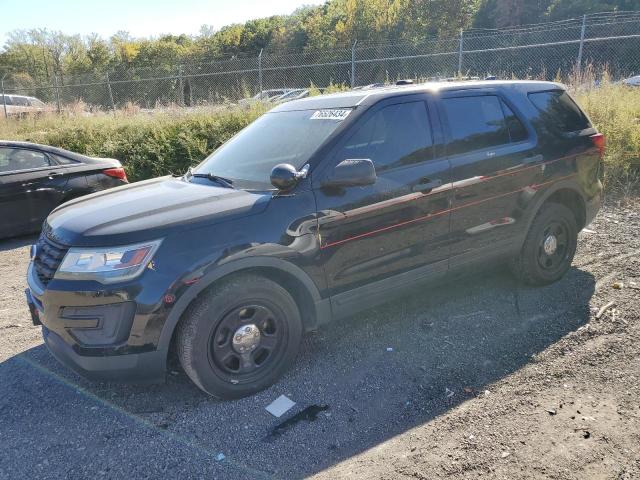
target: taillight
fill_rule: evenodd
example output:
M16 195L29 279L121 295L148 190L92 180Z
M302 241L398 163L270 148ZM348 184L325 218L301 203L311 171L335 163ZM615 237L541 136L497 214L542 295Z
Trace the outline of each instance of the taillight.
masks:
M605 153L606 145L606 140L605 136L601 133L597 133L599 134L595 134L590 137L592 140L593 144L598 150L601 157L604 157Z
M119 167L115 168L110 168L102 171L102 173L111 177L114 178L122 180L126 182L128 181L126 174L126 173L123 167Z

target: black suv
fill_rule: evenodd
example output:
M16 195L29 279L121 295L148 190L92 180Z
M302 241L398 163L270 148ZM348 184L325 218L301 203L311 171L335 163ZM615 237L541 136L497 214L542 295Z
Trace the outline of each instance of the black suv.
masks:
M61 206L50 215L32 252L27 295L34 322L42 324L46 346L59 360L90 379L163 380L169 350L175 350L186 373L203 391L220 398L240 398L273 384L294 361L304 332L406 292L419 282L440 279L489 262L507 261L518 278L530 284L547 284L562 278L572 262L579 230L592 221L601 203L602 187L598 177L605 141L561 85L544 82L491 81L430 84L376 89L309 98L280 105L251 124L184 176L158 178L81 198Z

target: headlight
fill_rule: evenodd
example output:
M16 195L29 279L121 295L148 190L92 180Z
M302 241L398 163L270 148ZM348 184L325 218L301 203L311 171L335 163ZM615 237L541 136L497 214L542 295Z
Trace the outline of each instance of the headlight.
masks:
M113 283L131 279L141 274L159 247L161 240L156 240L127 246L96 248L70 248L55 275L58 279L85 280L94 280L104 283Z

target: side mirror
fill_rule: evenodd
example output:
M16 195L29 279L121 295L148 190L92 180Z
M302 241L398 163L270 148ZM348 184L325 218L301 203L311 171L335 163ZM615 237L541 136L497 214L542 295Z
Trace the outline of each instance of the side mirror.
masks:
M375 168L373 162L369 159L346 159L335 166L333 171L327 179L321 182L322 187L336 188L371 185L375 183L377 179Z
M270 176L271 184L279 190L284 191L290 190L297 184L299 180L306 177L308 169L308 165L305 165L302 170L298 171L293 165L287 164L279 164L272 168Z

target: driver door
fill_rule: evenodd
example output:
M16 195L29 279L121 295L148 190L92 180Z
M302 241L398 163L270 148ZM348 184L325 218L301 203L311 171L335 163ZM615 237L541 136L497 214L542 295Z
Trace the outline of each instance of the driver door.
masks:
M334 189L322 188L314 181L321 243L321 259L331 294L334 315L349 314L363 302L371 303L381 300L395 289L404 288L423 278L446 272L449 253L448 239L450 218L448 209L450 192L450 166L448 160L440 157L441 134L435 111L426 95L420 94L382 102L372 108L345 134L345 138L332 159L333 167L345 159L367 158L373 161L378 176L374 185Z

